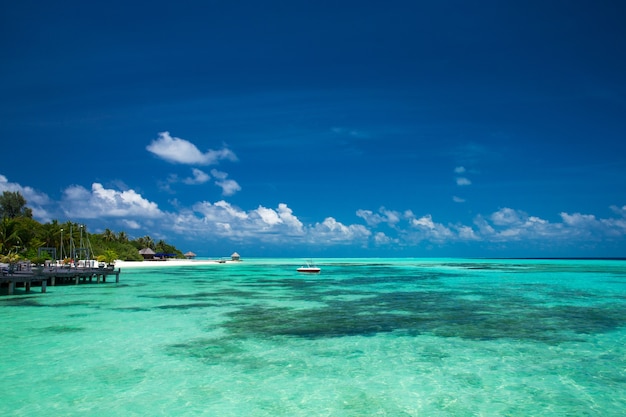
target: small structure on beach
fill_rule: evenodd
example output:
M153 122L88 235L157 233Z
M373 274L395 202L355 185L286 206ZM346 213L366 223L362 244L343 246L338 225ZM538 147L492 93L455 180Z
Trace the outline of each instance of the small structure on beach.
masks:
M150 248L147 247L140 250L139 249L139 253L144 259L145 260L151 260L154 258L155 252Z
M234 261L240 261L240 255L236 252L234 252L231 256L231 260Z
M184 258L189 259L193 259L197 256L194 252L190 251L189 251L183 255L186 257Z

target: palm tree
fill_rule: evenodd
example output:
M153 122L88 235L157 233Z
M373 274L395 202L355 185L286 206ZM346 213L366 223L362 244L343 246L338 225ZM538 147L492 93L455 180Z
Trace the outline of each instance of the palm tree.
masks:
M107 242L111 242L116 240L116 236L115 235L110 229L106 228L102 235L104 241Z
M127 234L123 231L120 231L117 235L117 241L121 243L125 243L128 242L128 238Z
M167 245L165 241L161 239L156 244L155 249L158 253L159 252L167 253Z
M155 245L153 240L150 236L146 235L146 236L138 238L137 240L141 245L141 246L149 248L154 250L155 249Z
M0 253L4 254L8 254L12 251L17 251L21 245L22 241L19 235L20 230L16 221L5 216L0 222Z
M108 249L102 255L98 256L98 261L102 262L106 262L108 264L113 264L119 257L117 253L115 251Z
M37 237L41 241L44 246L49 247L56 247L59 240L60 228L57 221L55 219L50 223L42 224Z

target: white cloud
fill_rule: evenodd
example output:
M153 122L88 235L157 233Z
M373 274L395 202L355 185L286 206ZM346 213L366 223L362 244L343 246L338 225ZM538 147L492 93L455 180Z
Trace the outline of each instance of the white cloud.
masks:
M589 241L598 241L606 238L626 236L626 219L598 219L593 215L576 213L572 214L560 213L562 221L553 223L536 216L530 216L523 211L509 208L504 208L492 213L489 217L491 223L480 215L475 218L475 224L479 230L479 234L485 241L504 242L521 241L534 242L541 241L564 244L574 244Z
M300 220L295 216L294 216L292 211L285 203L280 203L277 209L272 209L261 206L251 212L250 217L259 230L276 232L280 231L290 236L300 236L304 235L304 227Z
M572 233L577 236L584 236L588 239L596 239L600 236L606 236L613 237L626 235L626 219L597 219L595 215L582 214L578 213L570 214L562 212L560 214L564 223Z
M490 217L493 223L498 226L510 225L519 224L523 221L528 218L527 214L521 211L508 208L504 208L493 213Z
M466 168L462 166L457 166L459 167L455 167L454 172L458 174L461 174L466 172Z
M567 213L562 212L560 214L562 218L564 223L569 226L579 227L581 226L585 227L594 226L598 224L595 215L584 215L579 213L575 213L571 215Z
M213 204L206 202L197 203L193 206L193 210L203 215L205 220L212 221L218 221L216 222L224 221L228 222L234 220L245 220L248 218L248 214L225 201L221 200Z
M230 179L226 180L220 181L216 181L216 185L217 185L222 188L222 195L227 196L231 196L235 194L237 192L241 190L241 188L239 184L234 180Z
M141 226L137 221L133 220L123 219L121 222L124 226L128 228L134 230L139 229L142 227Z
M323 222L308 226L304 226L287 205L281 202L276 209L260 206L248 212L236 208L224 201L220 201L213 204L209 202L198 203L194 205L193 210L181 211L169 222L173 230L180 234L199 236L212 239L230 239L236 241L249 241L253 240L266 243L284 244L287 237L291 245L302 243L316 244L323 246L338 244L365 243L372 234L364 225L345 225L330 217L326 218Z
M420 227L429 229L433 229L435 228L435 224L432 219L432 217L430 214L417 219L412 219L411 221L411 225L415 227Z
M205 202L198 203L193 206L193 210L182 211L176 214L171 222L173 230L179 233L189 234L209 238L226 238L236 240L244 240L257 239L261 241L277 243L284 241L285 237L303 237L305 233L304 226L287 205L282 203L275 209L260 206L248 212L235 207L223 200L215 203Z
M440 244L447 242L475 240L480 240L478 235L470 226L456 225L445 225L434 221L432 215L428 214L420 217L415 216L411 210L407 210L402 212L380 208L380 214L373 213L372 211L362 209L357 211L357 216L363 218L369 227L376 227L384 223L392 229L398 234L398 238L391 238L384 234L380 236L377 233L374 237L374 243L385 241L385 236L392 240L396 244L409 245L424 241L430 240Z
M383 207L379 208L379 213L374 213L369 210L365 210L361 209L357 210L356 215L366 221L368 226L375 227L382 223L384 223L391 227L393 227L401 221L402 217L406 216L406 212L404 215L398 211L390 210Z
M31 208L34 217L40 219L45 222L51 220L53 215L48 208L54 203L50 199L47 194L39 192L28 186L23 186L17 183L9 182L6 176L0 174L0 194L6 191L11 192L19 192L27 202L27 207Z
M473 223L477 226L478 230L478 235L481 236L491 236L496 234L496 230L488 223L482 215L477 215L474 219Z
M476 217L474 222L479 228L480 235L484 240L497 242L512 241L519 241L525 239L534 239L540 237L553 237L558 236L559 225L552 225L548 222L537 217L531 216L520 210L516 210L509 208L503 208L489 215L490 223L480 215Z
M612 205L614 206L610 206L610 209L617 214L622 216L626 218L626 205L621 207L616 206Z
M372 233L365 227L361 225L349 225L347 226L337 221L331 217L327 217L323 222L314 224L310 231L310 241L317 243L352 243L356 241L367 239Z
M470 185L472 184L470 180L468 178L462 177L457 177L456 180L456 184L460 186L465 186Z
M464 203L466 200L462 198L457 196L453 196L452 199L454 202L459 203Z
M183 183L190 185L202 184L205 183L211 179L211 177L203 171L199 169L195 168L192 168L192 171L193 177L183 179ZM173 179L176 179L175 175L174 177L170 177Z
M201 170L196 168L192 168L193 177L187 177L181 181L176 174L170 174L166 180L158 182L161 190L171 193L174 193L170 185L180 182L189 185L198 185L203 184L211 180L212 177L208 174ZM242 189L240 185L235 180L227 179L228 175L227 173L213 169L210 174L216 179L215 184L222 189L222 195L227 196L231 196Z
M275 210L260 206L256 210L256 212L264 223L269 227L282 223L282 221L278 214Z
M235 154L230 150L226 148L219 150L209 150L203 153L192 143L184 139L173 137L167 132L160 132L157 139L151 142L146 149L160 158L172 163L206 165L213 165L224 159L234 161L237 159Z
M216 169L212 169L211 172L211 173L216 179L220 179L222 180L227 178L228 176L229 175L225 172L220 171Z
M378 232L374 235L373 239L375 244L379 246L388 245L394 242L394 240L392 239L384 233L380 232Z
M7 178L3 175L0 175L0 193L7 191L12 192L18 192L26 199L29 204L45 205L50 203L50 200L47 194L38 192L31 187L25 186L21 186L20 184L9 182Z
M370 210L358 209L356 215L364 220L369 226L374 227L381 223L385 222L385 219L381 215L374 213Z
M175 174L169 174L166 180L161 180L157 181L160 190L172 194L176 192L172 189L171 185L179 182L180 181L179 177Z
M144 198L133 190L119 191L111 189L105 189L100 183L93 183L90 191L81 186L70 186L65 191L61 202L66 216L70 218L88 219L118 217L157 218L163 216L163 212L160 211L157 204Z
M457 227L457 233L460 240L465 241L480 240L480 238L472 228L468 226L462 225Z
M215 182L216 185L222 188L222 195L226 196L230 196L241 190L241 186L234 180L230 179L227 179L228 175L227 173L223 172L213 169L210 173L217 179Z
M382 208L380 210L387 220L386 220L389 225L392 226L398 223L401 219L401 215L399 212Z
M450 241L458 239L457 238L449 227L439 223L434 222L431 215L430 214L417 218L410 219L410 224L412 228L416 229L419 233L412 233L412 240L429 240L440 243L450 240Z

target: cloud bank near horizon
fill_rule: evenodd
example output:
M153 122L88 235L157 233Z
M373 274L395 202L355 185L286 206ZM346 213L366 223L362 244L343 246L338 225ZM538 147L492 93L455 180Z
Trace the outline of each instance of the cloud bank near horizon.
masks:
M260 206L249 209L239 208L224 200L214 202L199 201L188 207L174 207L168 212L133 189L119 190L105 187L99 183L93 183L90 189L77 185L66 186L60 201L53 201L44 193L27 186L10 182L4 175L0 175L0 191L18 191L24 195L36 219L45 222L55 219L68 219L79 222L85 222L90 229L96 231L106 228L127 228L145 234L173 237L182 235L200 240L228 240L233 242L256 241L265 244L281 245L288 240L291 244L316 245L320 247L330 247L338 245L355 245L362 248L382 248L390 246L409 247L424 244L443 246L450 244L483 242L497 244L515 243L577 245L610 240L622 240L626 238L626 206L610 206L614 217L600 218L592 214L562 212L558 214L560 221L552 222L513 208L501 208L489 214L477 214L471 224L438 222L432 214L415 215L412 210L393 210L383 207L377 210L359 209L355 210L355 222L346 224L329 215L312 224L304 224L286 203L278 203L275 208Z

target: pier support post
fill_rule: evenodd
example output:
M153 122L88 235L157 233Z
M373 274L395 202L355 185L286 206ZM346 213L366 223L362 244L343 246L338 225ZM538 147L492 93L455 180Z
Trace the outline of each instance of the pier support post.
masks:
M119 280L120 270L118 270L115 275L116 277L116 283L119 283Z
M47 284L47 280L42 280L41 283L41 291L42 293L46 293Z
M13 295L14 291L15 283L13 281L9 281L8 284L8 295Z
M25 292L30 292L31 288L31 283L30 281L26 281L24 284L25 288Z

